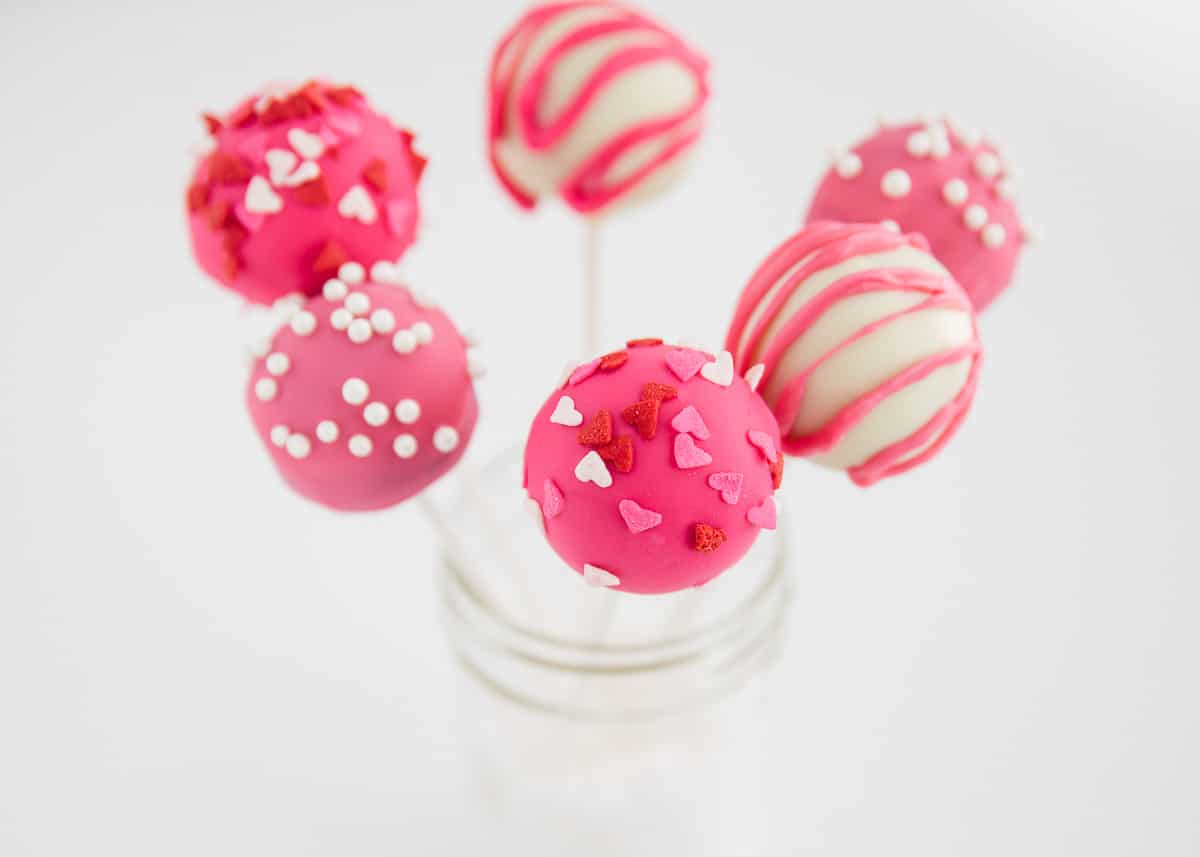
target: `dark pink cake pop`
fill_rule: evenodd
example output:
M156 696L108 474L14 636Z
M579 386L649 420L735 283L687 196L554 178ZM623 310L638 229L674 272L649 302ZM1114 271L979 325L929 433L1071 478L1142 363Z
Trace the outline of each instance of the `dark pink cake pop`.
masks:
M358 263L347 263L323 286L323 292L296 309L253 364L245 398L253 421L283 478L301 495L334 509L356 511L385 508L410 498L449 470L465 451L477 419L477 403L471 378L480 372L467 343L446 315L402 286L365 282L365 273ZM393 274L378 264L375 276Z
M936 257L967 292L977 313L983 310L1011 283L1021 247L1030 239L1018 216L1013 200L1014 187L1009 167L993 145L948 120L933 119L923 122L885 126L847 152L840 153L818 187L807 216L807 222L827 221L884 223L891 221L901 231L923 233Z
M548 541L563 560L589 583L635 593L664 593L703 584L725 571L747 552L762 529L774 529L776 512L773 495L782 473L779 430L772 413L748 382L734 373L732 357L670 346L653 339L631 341L627 348L578 366L550 397L534 418L525 450L525 491L540 509Z
M249 98L224 117L206 115L212 149L199 159L185 197L195 259L209 275L256 303L269 304L291 293L315 294L340 265L350 260L369 267L379 261L395 263L414 239L418 213L416 188L425 160L412 150L412 135L372 109L356 88L312 81L297 88L273 87Z

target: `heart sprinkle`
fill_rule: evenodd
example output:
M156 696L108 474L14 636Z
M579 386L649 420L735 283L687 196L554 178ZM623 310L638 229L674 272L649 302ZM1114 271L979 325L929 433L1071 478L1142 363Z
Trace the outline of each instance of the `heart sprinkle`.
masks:
M552 519L561 514L565 506L565 499L561 491L551 479L545 479L543 486L543 501L541 507L545 519Z
M656 399L645 399L627 407L622 410L622 416L626 422L635 428L643 439L650 440L654 438L656 434L660 405L660 401Z
M601 409L595 414L590 423L579 432L578 439L580 444L587 446L600 446L609 444L612 439L612 421L611 416L607 410Z
M722 530L705 523L697 523L694 528L694 549L699 552L708 553L715 551L727 540L727 534Z
M376 158L367 164L362 173L363 179L377 190L385 193L388 187L386 165L382 159Z
M778 453L771 437L766 432L758 430L750 430L747 434L747 438L750 443L758 449L769 462L774 463L778 457Z
M374 202L369 193L361 185L355 184L349 188L338 203L337 209L339 214L346 219L353 219L365 225L371 225L376 221L378 213Z
M272 214L281 211L283 207L283 200L271 187L268 181L263 176L257 176L252 177L247 187L244 204L247 211L257 214Z
M782 456L778 456L776 461L770 463L770 473L772 477L773 487L777 490L781 487L784 467L784 461Z
M697 446L691 435L684 433L676 435L674 442L674 459L677 466L681 469L692 469L705 466L712 463L712 456L704 450Z
M336 270L350 258L341 246L330 238L323 247L313 264L313 271L319 273Z
M650 399L656 399L660 401L664 401L671 400L677 397L678 393L677 389L671 385L654 382L648 382L643 387L641 393L641 399L645 400Z
M304 159L317 159L325 152L325 144L321 137L297 127L289 130L287 136L288 142L297 153Z
M612 484L612 477L604 461L595 450L591 450L583 457L575 467L574 474L578 481L584 483L591 482L602 488L609 488Z
M628 353L625 351L617 351L602 356L599 360L598 368L602 371L612 371L624 365L628 359Z
M696 375L706 363L708 358L701 352L690 349L679 348L667 352L665 359L668 366L681 382L686 382Z
M610 463L621 473L628 473L632 471L634 462L634 451L632 439L628 436L620 436L605 446L600 447L596 450L603 460Z
M707 481L710 487L720 492L721 499L727 504L736 505L739 500L744 478L743 473L733 472L719 472L710 474Z
M643 507L631 499L622 499L617 506L622 517L631 533L636 534L655 527L662 523L663 518L662 514Z
M701 416L694 406L688 405L671 420L671 427L678 432L688 433L701 440L709 439L711 435L709 430Z
M394 235L403 236L411 232L416 215L413 204L407 199L400 198L389 200L385 206L386 221L389 231Z
M727 387L732 383L734 372L732 356L728 351L722 351L715 361L706 364L699 370L702 377L717 385Z
M612 587L620 585L620 580L617 576L606 570L590 564L584 564L583 577L585 583L591 586L598 587Z
M776 530L777 522L777 510L774 498L767 496L758 506L753 506L747 511L746 518L750 524L768 530Z
M765 364L759 363L750 367L746 372L744 376L747 383L750 387L752 391L757 391L758 387L762 380L765 369Z
M552 423L569 427L577 427L583 423L583 414L575 408L574 400L569 396L561 396L549 419Z
M625 343L627 348L646 347L650 347L663 344L663 340L659 338L642 338L629 340Z

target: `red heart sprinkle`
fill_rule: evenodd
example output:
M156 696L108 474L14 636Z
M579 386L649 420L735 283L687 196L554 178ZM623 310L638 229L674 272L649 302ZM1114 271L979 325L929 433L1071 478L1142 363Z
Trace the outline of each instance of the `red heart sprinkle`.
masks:
M783 456L779 455L775 462L770 462L770 472L772 479L774 488L778 490L782 483L784 464Z
M626 422L635 428L643 439L650 440L654 438L656 433L660 406L660 399L645 399L623 409L622 415Z
M600 409L592 419L590 423L581 429L578 435L579 443L588 446L599 446L609 444L612 439L612 420L608 410Z
M382 159L376 158L366 165L362 174L364 179L376 189L381 192L386 192L388 185L386 166Z
M661 401L671 400L677 397L678 393L677 389L671 385L654 382L649 382L643 386L641 394L641 399L655 399Z
M296 199L304 204L318 206L329 205L330 197L324 175L319 175L309 181L296 187L294 191Z
M622 350L607 354L601 357L598 366L601 371L611 371L616 369L625 364L628 358L628 353Z
M209 226L213 229L219 229L227 222L231 209L230 201L215 201L209 206L206 212L206 218Z
M207 203L209 195L209 186L205 183L198 183L189 187L187 194L187 205L189 213L194 213L205 207Z
M428 158L410 149L409 154L410 163L413 173L413 181L415 185L420 179L428 162Z
M208 174L211 181L222 183L237 183L250 180L251 172L239 156L218 150L210 156Z
M717 550L727 540L727 534L722 530L705 523L697 523L694 529L694 550L707 553Z
M355 100L362 97L361 93L353 86L345 85L347 86L331 87L325 91L325 95L336 104L343 107L347 107L352 106Z
M597 448L597 452L603 460L612 464L616 470L622 473L628 473L632 471L634 462L634 450L632 438L628 436L619 436L607 445Z
M627 341L626 345L628 348L645 347L650 347L663 344L663 340L659 338L642 338L638 339L632 339Z
M319 273L338 269L344 262L349 261L349 257L339 244L331 239L323 247L313 264L313 271Z
M209 113L203 113L202 118L206 126L207 132L211 135L216 134L223 126L221 119L213 114Z

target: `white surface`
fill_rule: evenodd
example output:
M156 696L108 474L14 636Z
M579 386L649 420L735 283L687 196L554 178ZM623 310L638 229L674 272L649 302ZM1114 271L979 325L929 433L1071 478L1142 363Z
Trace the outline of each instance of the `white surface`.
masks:
M581 225L557 205L520 217L488 175L483 152L483 81L488 49L519 3L276 4L139 2L54 8L22 2L0 10L0 68L5 80L4 182L0 208L7 299L0 362L0 847L5 857L81 855L464 855L491 852L455 805L462 783L448 659L432 607L429 534L414 509L338 518L287 496L242 414L239 339L251 324L190 266L180 202L200 108L225 107L262 80L321 72L356 82L418 137L432 161L422 189L427 221L407 270L483 336L489 361L477 455L513 442L572 347ZM782 855L1056 855L1185 857L1200 852L1200 726L1197 518L1196 238L1200 231L1197 11L1188 4L961 3L857 4L706 4L666 0L649 4L714 57L711 131L687 180L660 200L603 226L607 329L612 338L663 333L716 340L737 288L795 222L831 146L865 133L873 116L948 109L992 131L1020 169L1020 202L1047 239L1022 261L1019 284L982 320L987 358L975 412L946 452L921 471L863 493L837 474L794 463L784 498L806 523L800 597L780 678L791 690L774 719Z

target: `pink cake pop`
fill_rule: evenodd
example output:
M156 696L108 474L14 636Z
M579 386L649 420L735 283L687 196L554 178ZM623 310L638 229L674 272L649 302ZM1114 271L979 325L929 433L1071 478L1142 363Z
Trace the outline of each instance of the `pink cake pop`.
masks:
M550 546L588 583L636 593L663 593L703 584L722 573L746 553L761 530L775 528L774 491L783 475L778 428L769 410L747 381L734 373L732 357L663 345L659 339L629 341L627 348L578 366L547 400L534 419L525 450L525 490L542 519Z
M399 286L366 282L361 264L345 263L318 295L305 302L275 334L253 365L245 399L255 426L283 477L299 494L334 509L356 511L386 508L413 496L450 469L463 454L478 417L472 378L479 370L468 345L447 316L424 299Z
M978 313L987 307L1011 282L1020 249L1030 238L1020 222L1013 201L1014 188L1010 170L992 144L948 121L935 120L884 127L848 152L840 153L820 184L808 212L807 221L892 222L902 230L923 233L936 256L966 291Z
M974 313L964 291L930 253L927 241L918 234L901 235L885 227L869 224L814 223L807 226L776 249L760 267L742 293L726 342L737 369L763 381L763 397L773 410L784 435L783 451L846 471L854 482L863 486L910 469L934 455L952 437L973 400L981 354Z
M315 294L340 265L350 260L369 266L377 262L395 263L414 239L418 212L416 186L425 162L412 148L412 136L372 109L356 88L311 81L298 88L272 87L247 99L224 118L206 115L212 149L199 159L186 195L189 224L195 258L208 274L256 303L268 304L291 293Z
M504 36L494 52L489 77L489 155L498 179L520 205L531 208L539 197L558 193L573 208L586 214L652 194L666 187L681 172L686 154L699 138L707 96L707 61L669 31L627 6L608 0L574 0L535 6Z

